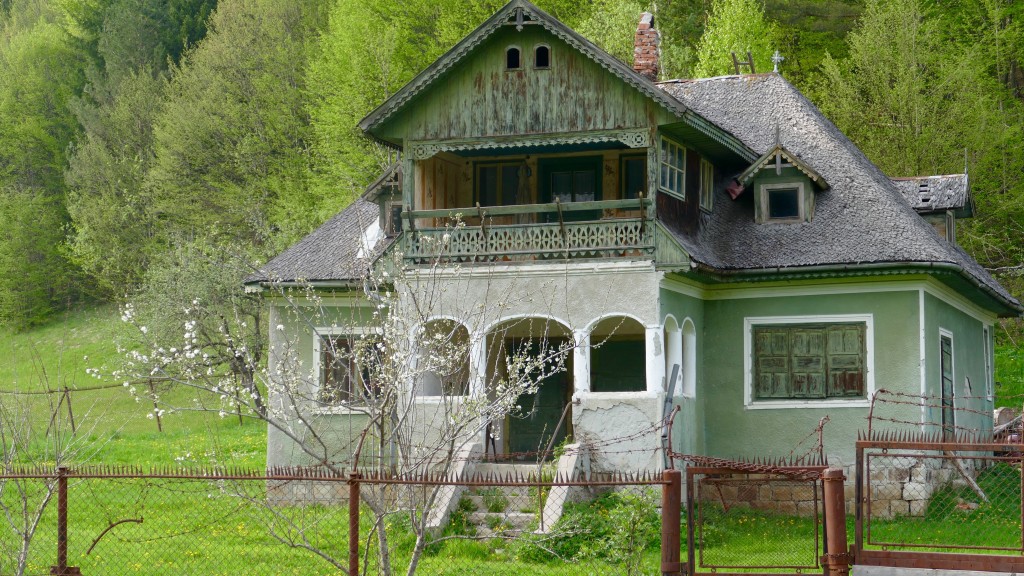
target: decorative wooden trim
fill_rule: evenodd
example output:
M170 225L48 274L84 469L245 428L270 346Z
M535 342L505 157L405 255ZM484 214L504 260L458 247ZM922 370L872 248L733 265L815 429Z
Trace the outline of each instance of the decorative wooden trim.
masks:
M482 140L416 141L408 143L406 147L413 159L424 160L442 152L473 151L494 149L525 148L556 145L569 145L599 143L620 143L632 149L647 148L650 144L650 134L646 128L637 129L557 134Z

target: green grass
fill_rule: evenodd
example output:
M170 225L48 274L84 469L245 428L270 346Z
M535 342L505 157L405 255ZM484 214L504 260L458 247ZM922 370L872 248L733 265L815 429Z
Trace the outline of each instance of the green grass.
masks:
M68 407L59 394L11 395L17 393L68 389L77 437L75 444L77 452L71 464L132 464L145 466L226 464L260 467L265 465L266 425L247 419L241 425L236 415L223 418L212 412L192 412L165 414L161 421L163 432L158 431L152 404L132 396L111 374L121 365L116 343L130 328L121 322L119 312L113 305L70 311L42 326L21 333L0 332L0 403L31 421L41 438L56 408L57 423L66 429L71 425ZM171 405L187 405L195 393L181 388L163 388L159 393ZM99 377L87 373L87 369L97 370ZM46 450L44 446L35 446L38 451Z
M978 474L977 483L989 499L988 503L979 502L978 496L967 486L950 484L936 491L929 500L924 516L914 517L905 516L888 520L874 519L870 522L870 542L891 544L888 549L908 549L897 544L915 544L914 550L937 551L949 551L949 546L983 546L994 552L994 548L1016 548L1015 554L1019 552L1021 533L1021 515L1020 472L1006 463L1000 463ZM967 507L962 503L977 503L977 508ZM946 549L927 545L945 545Z

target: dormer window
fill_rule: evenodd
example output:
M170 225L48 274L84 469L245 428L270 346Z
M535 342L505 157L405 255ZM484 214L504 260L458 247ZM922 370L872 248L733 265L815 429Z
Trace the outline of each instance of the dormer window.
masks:
M511 70L516 70L521 68L521 50L517 47L509 47L506 51L506 69Z
M546 69L550 68L550 48L546 45L538 45L535 49L535 58L534 67L538 69Z
M758 223L793 223L808 222L812 220L815 208L815 193L828 189L828 183L815 171L798 157L778 144L757 160L734 180L737 186L728 190L734 201L740 196L745 188L752 187L754 192L755 220Z
M805 220L804 203L804 186L802 182L788 183L781 183L761 184L759 196L762 203L762 213L767 215L766 222L799 222Z

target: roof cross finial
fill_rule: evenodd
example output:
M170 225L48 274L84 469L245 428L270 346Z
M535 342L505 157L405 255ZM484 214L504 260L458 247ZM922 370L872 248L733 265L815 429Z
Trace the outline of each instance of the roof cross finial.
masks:
M774 72L777 73L779 72L779 64L786 59L776 50L771 58L771 59L774 64Z

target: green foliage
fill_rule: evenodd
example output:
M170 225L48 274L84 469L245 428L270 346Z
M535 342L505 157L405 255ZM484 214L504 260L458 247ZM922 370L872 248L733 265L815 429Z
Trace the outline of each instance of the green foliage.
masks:
M546 562L559 558L565 560L600 560L615 564L626 570L626 574L637 574L644 551L660 547L660 517L657 512L655 495L649 492L637 493L618 491L608 492L589 502L566 504L563 514L549 535L524 535L516 546L516 557L523 561Z
M594 3L595 7L589 17L582 21L577 30L581 34L589 39L614 57L631 66L633 62L634 52L634 37L640 14L649 9L645 2L638 0L601 0Z
M307 124L302 98L304 81L302 67L310 34L315 31L307 20L307 11L315 12L316 0L284 3L267 0L230 0L221 3L210 21L210 31L202 43L185 55L180 66L175 67L165 103L154 126L155 158L147 179L154 209L163 226L161 232L190 234L215 227L229 238L263 245L273 232L280 231L280 242L288 243L311 228L309 199L306 194L303 152L306 148Z
M156 248L152 245L157 223L150 210L144 182L153 158L153 122L160 110L164 81L144 72L130 74L119 85L116 97L100 107L81 103L77 112L87 132L72 149L66 174L68 189L67 205L72 220L74 233L68 245L71 259L94 279L104 295L117 300L134 289L148 264L150 255Z
M487 512L494 513L502 513L508 508L509 501L503 490L497 487L495 487L477 490L482 499Z
M697 48L697 64L694 71L696 77L708 77L734 73L731 53L735 52L739 60L745 60L748 51L752 54L757 72L764 72L772 70L771 56L778 47L778 28L776 24L765 17L763 6L756 0L714 0L708 22ZM746 68L740 71L750 72Z
M0 41L0 231L0 324L21 328L39 322L62 303L79 295L74 269L60 253L68 218L63 204L65 152L78 127L69 109L69 101L79 90L83 80L81 54L72 47L62 29L42 18L26 29L9 28L10 35Z

